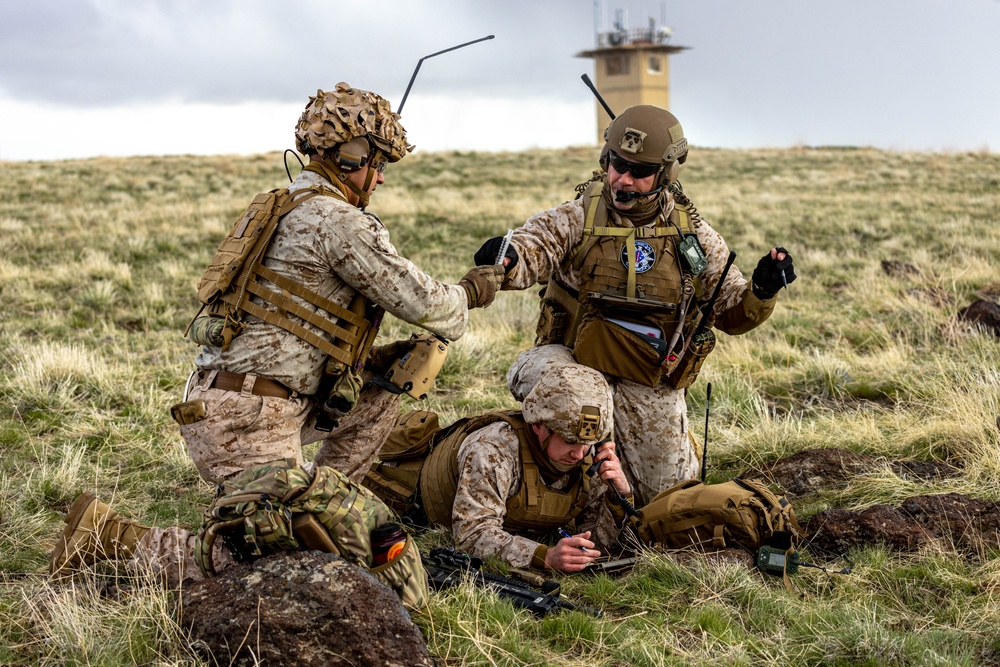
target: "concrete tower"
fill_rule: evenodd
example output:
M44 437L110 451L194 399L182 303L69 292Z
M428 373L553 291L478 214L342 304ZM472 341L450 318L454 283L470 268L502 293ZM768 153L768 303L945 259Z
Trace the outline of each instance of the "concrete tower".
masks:
M673 30L665 25L661 16L660 27L653 17L649 17L647 27L633 29L628 26L628 10L616 10L614 26L610 31L604 29L602 0L595 0L595 24L596 48L578 53L577 57L593 58L595 62L595 86L615 114L632 105L647 104L670 109L669 55L690 48L668 44ZM611 119L600 104L595 100L597 112L597 143L603 143L603 134ZM661 4L661 15L665 11Z

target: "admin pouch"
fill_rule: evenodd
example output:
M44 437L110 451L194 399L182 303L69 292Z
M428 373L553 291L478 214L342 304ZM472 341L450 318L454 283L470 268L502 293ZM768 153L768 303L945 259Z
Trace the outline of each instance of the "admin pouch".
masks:
M760 481L737 478L725 483L706 485L696 480L684 481L662 492L639 511L639 516L631 520L631 529L641 544L679 549L692 548L707 551L730 546L740 546L752 554L758 567L769 574L784 575L793 574L798 569L799 559L796 547L804 536L791 505L784 495L775 495Z
M373 568L370 534L375 528L396 519L388 507L366 489L351 483L341 472L319 465L312 474L287 460L250 468L220 489L218 496L205 513L195 542L195 558L203 574L210 577L216 574L212 556L213 545L220 537L236 561L247 562L280 551L309 549L338 554L350 563L368 570L397 593L408 608L417 609L425 606L429 595L427 578L417 548L409 534L402 552L387 563Z
M666 341L634 332L610 321L599 313L588 313L581 319L573 352L574 360L578 363L610 375L627 379L646 386L655 387L660 383L666 351Z

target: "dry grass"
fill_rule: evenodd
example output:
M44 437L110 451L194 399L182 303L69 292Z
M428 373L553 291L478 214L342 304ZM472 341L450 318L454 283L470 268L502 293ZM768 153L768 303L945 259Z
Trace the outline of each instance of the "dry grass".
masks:
M49 163L3 163L0 178L0 452L0 665L196 664L175 624L171 595L128 574L100 570L70 587L48 583L45 559L71 500L83 490L93 490L144 523L195 525L212 490L198 479L166 410L179 397L195 351L180 335L195 309L194 286L217 243L252 195L285 181L279 155L106 159ZM694 150L683 176L686 191L739 255L737 264L748 273L766 249L779 243L792 250L799 275L767 325L743 337L723 338L689 397L692 423L703 425L706 381L714 384L709 451L710 479L718 480L810 447L839 447L888 459L945 460L961 468L958 478L914 483L883 467L808 500L806 509L895 503L912 494L954 492L1000 501L1000 346L994 334L958 322L956 312L976 298L1000 299L1000 156L987 153L928 154L804 148L791 150ZM1000 664L1000 558L973 559L941 543L918 555L900 556L875 547L854 554L855 572L834 582L813 570L796 577L804 599L742 565L696 561L682 565L654 555L624 580L568 578L563 587L573 598L606 609L601 620L574 613L536 620L468 587L438 596L419 619L433 652L453 665L883 664ZM596 151L580 148L517 154L421 153L393 166L372 207L389 225L395 245L434 276L454 282L465 272L480 242L567 198L592 171ZM449 360L425 406L441 413L444 424L469 413L514 406L502 379L508 365L533 339L538 299L530 292L502 295L493 308L473 314L467 336L452 342ZM382 332L386 340L407 335L413 327L391 320Z

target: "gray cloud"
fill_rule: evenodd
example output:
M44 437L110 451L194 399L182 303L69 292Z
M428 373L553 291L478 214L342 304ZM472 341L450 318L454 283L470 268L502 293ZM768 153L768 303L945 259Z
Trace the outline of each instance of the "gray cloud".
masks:
M573 55L594 45L594 3L581 0L78 0L0 1L0 99L82 108L185 102L232 104L247 101L301 103L319 87L329 88L341 80L380 92L397 105L418 57L492 33L496 39L424 62L407 106L424 96L509 98L528 110L589 103L590 94L578 79L594 65ZM1000 147L1000 79L994 70L1000 61L1000 4L992 0L845 0L834 4L796 0L672 0L666 5L668 24L675 28L673 42L693 48L671 58L672 106L695 143L729 146L812 144L847 144L926 149ZM609 15L617 6L629 9L631 27L643 26L650 15L660 19L661 1L604 0Z
M400 97L420 56L493 33L497 39L424 62L416 91L459 94L463 92L504 96L580 94L570 74L589 65L572 57L574 49L590 45L592 15L571 10L584 3L562 0L546 3L517 1L435 2L427 0L383 0L379 2L300 0L280 3L252 0L207 2L157 0L131 2L104 0L75 1L35 0L31 3L3 3L0 33L0 62L18 64L0 70L0 89L23 100L46 101L58 96L64 103L95 105L164 100L231 103L248 100L297 101L317 87L330 87L340 79Z

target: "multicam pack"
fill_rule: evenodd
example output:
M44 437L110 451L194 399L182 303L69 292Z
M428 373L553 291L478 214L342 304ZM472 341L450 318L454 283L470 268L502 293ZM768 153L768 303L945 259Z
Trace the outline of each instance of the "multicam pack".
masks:
M426 573L422 566L418 550L409 535L401 552L385 564L374 567L370 535L375 528L395 520L392 512L368 490L351 483L341 472L319 465L312 474L298 466L290 459L248 469L225 486L205 514L196 539L195 556L201 570L208 577L216 574L212 553L216 540L221 538L237 561L250 561L276 552L306 548L337 554L355 565L366 568L399 594L406 606L415 609L425 606L429 594Z

